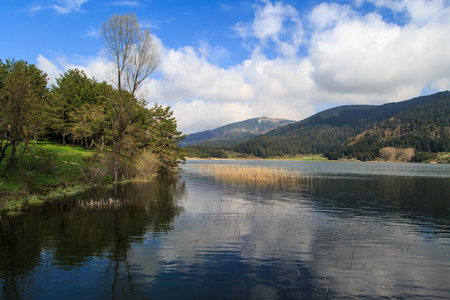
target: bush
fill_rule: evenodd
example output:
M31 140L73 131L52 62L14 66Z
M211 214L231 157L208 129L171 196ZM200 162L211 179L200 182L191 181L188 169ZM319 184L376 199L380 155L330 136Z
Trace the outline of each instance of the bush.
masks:
M412 157L411 162L424 162L438 158L437 157L437 155L435 153L427 152L418 152Z
M133 160L129 160L122 162L121 167L122 172L124 179L147 179L152 177L159 172L160 168L160 164L157 156L153 153L144 149L142 152L135 156Z
M58 156L57 152L53 151L54 150L38 148L31 156L29 161L24 167L30 171L40 173L51 175L55 174L59 169L58 160Z
M159 168L159 161L156 155L153 153L149 151L144 150L136 159L135 162L136 175L135 177L143 179L148 178L153 176L158 172Z
M108 158L102 157L96 152L90 156L83 158L84 164L80 168L80 178L85 184L92 185L99 185L107 181L108 167L112 164L108 163Z

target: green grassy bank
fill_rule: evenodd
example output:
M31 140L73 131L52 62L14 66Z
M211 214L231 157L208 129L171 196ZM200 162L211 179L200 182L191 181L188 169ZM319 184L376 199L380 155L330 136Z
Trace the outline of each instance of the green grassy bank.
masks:
M93 182L89 182L89 172L96 163L93 158L98 156L94 150L89 150L83 147L69 146L64 146L48 142L42 142L35 145L30 145L23 156L19 165L5 170L5 160L2 162L0 174L0 210L4 210L19 209L25 206L41 203L51 198L57 198L76 193L81 191L95 184L110 182L108 176L102 176L101 181Z

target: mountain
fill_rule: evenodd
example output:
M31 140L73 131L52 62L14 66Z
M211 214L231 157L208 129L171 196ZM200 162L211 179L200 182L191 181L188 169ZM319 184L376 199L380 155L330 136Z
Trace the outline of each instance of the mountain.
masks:
M259 157L267 157L303 154L325 154L328 158L351 157L357 157L368 161L378 155L378 151L384 147L411 147L419 151L449 151L450 129L449 125L450 113L447 109L450 99L450 92L446 91L431 95L423 96L400 102L383 104L378 106L366 105L359 105L341 106L318 113L306 119L274 130L261 136L239 144L233 147L234 151L246 154L252 154Z
M295 121L274 118L260 117L230 124L214 129L187 135L185 139L180 142L180 146L185 147L193 145L212 146L231 146L256 136L267 133L272 130L295 122Z

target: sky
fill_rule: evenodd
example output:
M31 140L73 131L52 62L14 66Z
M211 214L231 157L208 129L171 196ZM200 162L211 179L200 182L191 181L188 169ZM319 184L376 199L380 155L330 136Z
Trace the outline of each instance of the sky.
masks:
M284 118L298 121L331 107L352 104L383 104L450 89L450 0L338 0L334 1L266 0L239 1L233 0L138 0L116 1L74 0L2 0L0 6L0 59L22 59L34 64L48 75L50 85L67 70L77 68L99 81L108 81L106 60L99 32L103 22L113 15L134 12L143 28L149 28L157 45L161 63L150 79L143 84L139 95L147 100L152 107L154 103L171 106L178 123L178 129L185 133L197 132L256 117Z

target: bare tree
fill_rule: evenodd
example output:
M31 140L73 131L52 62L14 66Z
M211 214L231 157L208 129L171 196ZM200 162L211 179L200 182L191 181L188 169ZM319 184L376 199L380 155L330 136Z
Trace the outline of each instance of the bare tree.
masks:
M112 136L114 159L114 167L113 182L117 181L120 163L121 152L123 148L124 136L128 127L132 124L136 105L137 105L136 94L141 85L152 73L158 66L160 62L159 56L157 52L157 46L153 41L149 29L142 29L139 24L135 14L131 13L123 15L112 15L102 26L101 36L105 49L106 57L111 67L111 80L116 85L117 93L111 100L111 106L113 114Z

